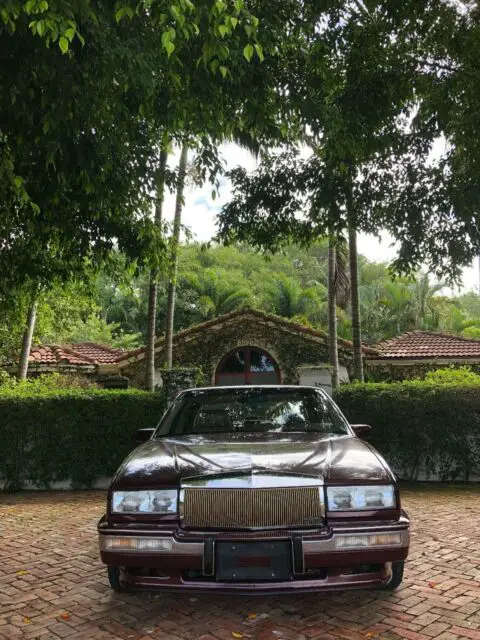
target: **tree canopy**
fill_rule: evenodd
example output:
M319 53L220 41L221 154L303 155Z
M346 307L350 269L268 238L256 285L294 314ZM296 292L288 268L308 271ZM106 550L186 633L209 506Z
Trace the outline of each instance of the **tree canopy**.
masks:
M396 3L386 0L368 2L327 2L289 87L289 102L297 104L303 129L299 144L267 153L260 168L250 176L240 169L231 172L235 194L219 216L221 240L243 240L270 250L292 240L304 242L326 234L333 227L338 232L350 224L363 231L388 230L401 246L394 268L408 274L424 263L438 275L457 280L462 266L469 264L479 248L477 175L473 169L478 147L478 104L473 98L475 87L472 52L478 45L478 26L472 4L430 0ZM310 146L312 152L307 159L303 151ZM441 153L442 140L447 151Z
M322 241L313 244L307 249L291 246L267 260L255 250L244 245L206 248L196 243L180 246L175 327L177 331L226 313L248 307L279 315L321 329L327 329L327 244ZM145 342L149 278L147 272L135 276L133 269L122 267L125 261L118 256L118 270L99 274L90 288L80 283L54 288L40 298L35 343L65 343L91 341L132 348ZM392 280L385 263L376 263L361 255L359 263L360 300L365 342L372 344L406 331L418 329L447 331L473 338L480 336L480 296L474 292L464 293L455 297L447 296L445 285L420 272L415 279L403 277ZM0 340L2 355L14 355L20 339L28 300L20 296L14 305L0 308ZM345 298L337 309L340 337L350 339L352 330L349 300ZM159 281L158 327L165 327L168 282L165 274Z

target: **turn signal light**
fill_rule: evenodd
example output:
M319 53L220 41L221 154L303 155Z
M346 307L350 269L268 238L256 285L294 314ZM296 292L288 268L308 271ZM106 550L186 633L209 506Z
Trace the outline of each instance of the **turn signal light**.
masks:
M382 533L380 534L358 535L339 535L336 539L336 548L362 548L371 547L392 546L401 545L401 533Z
M100 546L103 551L135 551L146 552L151 551L156 552L160 551L165 552L170 552L172 549L172 541L164 538L158 538L111 536L100 536Z

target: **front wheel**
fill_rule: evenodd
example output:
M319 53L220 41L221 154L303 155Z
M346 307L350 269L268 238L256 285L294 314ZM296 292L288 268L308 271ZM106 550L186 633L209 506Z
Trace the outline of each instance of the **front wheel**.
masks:
M121 583L120 576L120 568L113 566L107 566L107 572L109 583L111 587L115 592L119 593L123 593L127 591L126 587Z
M390 581L384 587L384 589L389 590L394 590L399 587L402 582L404 573L404 566L405 564L403 560L402 561L392 562L392 575Z

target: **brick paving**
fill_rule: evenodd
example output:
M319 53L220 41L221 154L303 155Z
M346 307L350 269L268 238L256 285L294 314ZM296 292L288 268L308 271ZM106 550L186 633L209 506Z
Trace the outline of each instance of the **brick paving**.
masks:
M104 568L98 555L95 525L103 510L104 492L0 494L0 639L5 639L136 640L229 640L240 638L259 640L301 640L366 639L453 640L459 638L480 640L480 486L466 488L422 487L403 491L403 501L413 520L412 547L404 583L397 592L363 591L274 597L158 595L152 593L114 594L108 587Z

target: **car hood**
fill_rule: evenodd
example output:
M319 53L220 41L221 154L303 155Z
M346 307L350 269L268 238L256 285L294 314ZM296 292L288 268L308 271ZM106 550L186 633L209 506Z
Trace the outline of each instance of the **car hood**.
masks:
M114 488L155 488L161 486L177 487L185 479L207 475L271 473L298 474L322 478L325 483L376 482L392 482L394 477L384 460L370 445L353 436L324 436L297 433L281 434L214 434L207 436L194 435L150 440L136 448L125 461L118 471L113 482Z

